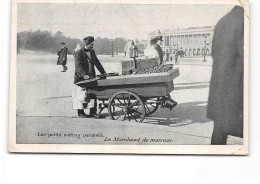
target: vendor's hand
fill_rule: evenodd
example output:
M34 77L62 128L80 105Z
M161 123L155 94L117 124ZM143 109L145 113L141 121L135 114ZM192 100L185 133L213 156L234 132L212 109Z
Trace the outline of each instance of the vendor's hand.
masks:
M85 75L84 78L85 79L89 79L90 78L89 75Z
M65 58L62 59L65 60Z

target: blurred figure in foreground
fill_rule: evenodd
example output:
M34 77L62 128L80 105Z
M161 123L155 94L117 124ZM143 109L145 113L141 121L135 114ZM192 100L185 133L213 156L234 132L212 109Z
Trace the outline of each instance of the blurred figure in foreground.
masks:
M243 97L244 63L244 12L243 7L235 6L231 11L221 19L220 19L215 28L212 49L213 65L207 111L207 117L214 120L214 129L212 134L211 143L213 145L226 145L228 135L237 136L243 138Z
M61 47L62 47L60 51L59 51L57 55L59 56L58 58L57 65L62 65L63 67L63 71L60 72L65 72L69 69L66 67L67 62L67 58L68 48L66 47L64 42L61 42Z

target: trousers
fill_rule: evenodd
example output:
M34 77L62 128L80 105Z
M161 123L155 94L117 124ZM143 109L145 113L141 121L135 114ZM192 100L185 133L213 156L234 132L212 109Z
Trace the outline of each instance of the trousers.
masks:
M74 84L72 94L72 101L73 109L86 109L95 108L97 105L96 99L86 99L86 94L87 90L86 89Z

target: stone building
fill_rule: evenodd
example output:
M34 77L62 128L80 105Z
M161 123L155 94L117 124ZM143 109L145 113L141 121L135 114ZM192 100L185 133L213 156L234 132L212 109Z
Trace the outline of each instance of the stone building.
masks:
M183 50L185 54L185 56L194 56L203 55L205 50L207 55L211 55L212 42L214 30L215 26L207 26L205 27L191 27L186 29L170 30L166 30L162 32L159 30L160 31L155 31L149 34L148 36L148 40L150 40L155 37L157 36L161 36L163 37L163 41L161 46L164 52L164 54L169 54L173 53L177 50Z

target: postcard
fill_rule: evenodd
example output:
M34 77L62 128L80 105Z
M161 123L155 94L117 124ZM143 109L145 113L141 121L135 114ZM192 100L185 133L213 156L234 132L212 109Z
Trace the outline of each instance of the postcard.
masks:
M126 154L189 154L212 155L248 155L248 123L249 49L249 2L245 0L198 0L168 0L164 1L146 0L125 1L121 0L51 0L13 0L12 5L12 12L10 78L9 135L9 152L54 153L103 153Z

